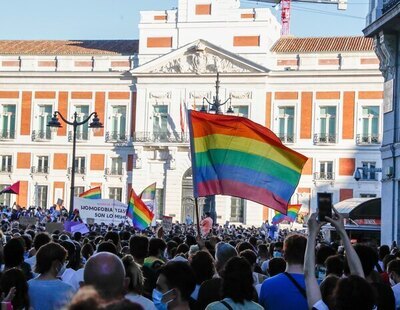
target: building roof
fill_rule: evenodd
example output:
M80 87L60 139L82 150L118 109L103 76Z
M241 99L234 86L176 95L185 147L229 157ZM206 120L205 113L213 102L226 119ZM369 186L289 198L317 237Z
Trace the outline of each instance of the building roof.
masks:
M132 55L138 52L138 40L0 40L0 55Z
M373 38L366 38L362 36L349 36L347 37L312 37L306 38L286 37L282 37L275 43L271 49L272 52L279 53L307 53L330 52L354 52L373 51Z

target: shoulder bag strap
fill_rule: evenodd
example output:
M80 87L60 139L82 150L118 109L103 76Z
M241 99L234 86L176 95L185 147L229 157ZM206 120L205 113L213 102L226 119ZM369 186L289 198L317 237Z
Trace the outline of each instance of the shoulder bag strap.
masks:
M293 283L304 298L307 299L306 293L305 289L301 286L300 285L294 278L292 275L286 272L284 272L284 275Z
M232 310L234 309L226 302L227 301L222 300L220 301L227 309Z

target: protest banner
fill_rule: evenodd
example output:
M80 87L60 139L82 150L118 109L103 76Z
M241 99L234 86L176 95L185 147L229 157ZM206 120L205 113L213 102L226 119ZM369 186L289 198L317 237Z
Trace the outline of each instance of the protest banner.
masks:
M35 217L21 216L19 219L19 223L22 225L27 227L31 225L36 225L38 219Z
M77 225L75 225L71 227L71 231L72 233L79 232L83 235L84 234L88 233L89 231L89 229L87 227L84 223L80 223Z
M172 230L172 220L173 218L169 216L163 216L162 221L162 225L164 232L168 232Z
M78 197L74 197L74 208L78 210L80 217L85 224L88 219L93 219L94 223L101 224L101 223L118 225L118 224L127 222L131 224L132 221L127 218L126 215L127 205L121 202L115 200L109 199L87 199Z
M46 223L46 232L48 232L50 234L57 230L61 232L65 231L64 230L64 224L62 223L57 223L54 222L50 223Z

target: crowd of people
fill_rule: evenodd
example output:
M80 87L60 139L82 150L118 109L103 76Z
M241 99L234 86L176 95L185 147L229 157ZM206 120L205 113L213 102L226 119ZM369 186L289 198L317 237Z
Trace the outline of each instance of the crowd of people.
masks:
M201 226L203 237L197 234L196 224L190 223L174 224L168 233L159 225L140 232L128 225L110 225L98 224L88 225L89 232L83 235L78 232L55 231L51 233L45 232L45 222L69 216L61 211L56 215L49 213L37 215L35 210L28 211L40 219L36 225L23 226L17 219L24 212L20 210L18 215L15 210L8 214L4 213L1 223L0 248L1 275L0 280L0 295L9 309L96 309L206 309L210 310L249 309L297 309L400 309L400 252L394 243L391 247L351 243L344 229L343 218L337 213L323 221L317 221L315 213L309 217L307 233L284 230L277 232L274 226L266 223L259 228L228 225L214 225L206 215ZM336 229L341 239L341 243L325 243L320 238L320 228L327 221Z

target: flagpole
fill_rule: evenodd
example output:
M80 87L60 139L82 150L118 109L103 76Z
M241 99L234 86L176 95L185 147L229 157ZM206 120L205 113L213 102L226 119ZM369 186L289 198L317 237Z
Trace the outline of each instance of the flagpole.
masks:
M202 237L201 236L200 229L200 220L199 215L198 204L198 200L199 199L195 198L195 206L196 212L197 226L197 230L198 236Z

